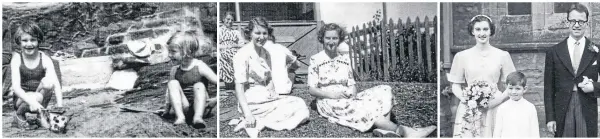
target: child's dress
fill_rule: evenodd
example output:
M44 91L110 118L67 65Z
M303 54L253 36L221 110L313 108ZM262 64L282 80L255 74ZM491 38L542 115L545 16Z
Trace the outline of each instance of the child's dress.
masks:
M253 44L249 43L240 49L234 58L235 82L239 84L247 84L248 88L244 92L250 111L256 120L258 126L264 126L274 130L290 130L296 128L299 124L308 119L309 113L308 108L304 100L298 97L286 95L279 95L275 90L276 87L282 87L274 83L273 77L270 65L266 63L271 61L271 59L279 58L280 59L284 57L273 57L273 55L266 59L258 56ZM266 43L264 47L270 47L271 43ZM274 65L278 65L285 66L280 64L271 64ZM240 112L244 112L239 109Z
M511 137L518 138L540 138L537 112L535 106L523 98L517 101L509 100L498 106L495 120L495 125L493 135L494 138L500 137L503 138Z
M320 115L327 118L331 122L337 123L364 132L370 129L378 118L385 116L390 112L393 106L393 98L391 87L386 85L380 85L357 93L355 97L348 99L317 99L317 109ZM348 55L339 55L331 59L323 50L317 54L311 57L310 61L308 79L308 85L327 92L336 92L347 91L355 82L350 64L350 59Z

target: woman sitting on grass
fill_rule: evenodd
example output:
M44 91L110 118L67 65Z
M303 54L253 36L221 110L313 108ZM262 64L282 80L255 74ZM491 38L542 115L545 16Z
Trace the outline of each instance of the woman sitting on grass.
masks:
M287 75L287 71L288 63L296 63L295 58L292 54L286 47L273 43L273 30L264 17L254 17L249 23L247 27L244 31L245 35L250 42L243 46L236 54L233 59L234 74L235 80L236 96L239 103L239 110L243 114L243 118L234 131L244 128L250 137L257 137L259 131L266 127L275 130L290 130L295 128L300 124L308 120L309 110L303 99L293 96L279 94L288 94L291 90L291 82Z
M208 99L208 93L206 85L202 81L206 79L213 83L217 84L218 80L217 76L213 70L204 62L197 57L200 57L209 55L209 48L212 47L209 39L201 39L206 38L197 34L197 30L180 31L170 38L167 43L169 51L169 57L175 62L179 64L171 69L166 96L167 104L165 115L175 113L176 117L174 124L182 124L186 122L186 118L185 111L189 115L193 115L191 122L194 128L206 128L205 122L203 119L205 107L210 106L212 107L216 101L215 99ZM189 109L191 105L193 109Z
M62 107L62 93L58 78L51 58L45 54L39 51L39 45L43 40L43 33L37 24L30 22L26 22L17 27L15 34L15 43L20 46L20 52L14 52L11 62L11 66L12 88L15 94L13 100L16 111L16 115L14 120L16 125L20 128L34 128L35 125L29 125L26 119L26 113L38 113L39 123L43 128L49 128L50 126L45 116L42 116L42 110L47 108L53 93L56 95L56 106Z
M312 56L310 60L308 79L309 93L317 98L317 109L320 115L327 118L330 121L364 132L374 127L378 128L373 131L375 136L396 137L425 137L436 130L436 126L431 126L423 128L413 128L395 124L390 119L390 113L393 106L394 97L392 93L392 87L385 85L380 85L357 93L354 80L349 56L338 52L339 45L348 45L344 43L347 32L337 24L331 23L322 27L318 33L318 40L323 46L324 50Z

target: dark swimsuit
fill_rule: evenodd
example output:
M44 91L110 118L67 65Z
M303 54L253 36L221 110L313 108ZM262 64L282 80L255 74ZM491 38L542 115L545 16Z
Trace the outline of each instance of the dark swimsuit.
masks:
M22 55L20 56L21 60L21 64L19 67L20 74L21 80L21 88L26 92L32 92L36 91L41 82L42 78L44 78L46 74L45 73L45 69L42 64L42 56L40 52L40 59L38 64L35 68L31 69L30 69L25 65L24 60ZM13 95L13 101L15 109L17 109L17 104L16 104L18 99L17 95Z

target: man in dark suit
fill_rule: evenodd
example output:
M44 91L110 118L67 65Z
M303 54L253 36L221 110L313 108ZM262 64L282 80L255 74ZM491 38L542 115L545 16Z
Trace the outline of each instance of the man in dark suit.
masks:
M585 32L588 27L588 23L589 11L583 4L574 4L567 14L567 19L570 31L570 36L558 44L549 49L546 54L546 58L544 78L544 100L547 124L549 131L555 133L555 137L596 137L598 130L598 117L597 98L600 97L600 84L598 81L598 74L600 73L599 52L598 47L594 45L591 41L584 36ZM586 77L594 81L589 82L583 81Z

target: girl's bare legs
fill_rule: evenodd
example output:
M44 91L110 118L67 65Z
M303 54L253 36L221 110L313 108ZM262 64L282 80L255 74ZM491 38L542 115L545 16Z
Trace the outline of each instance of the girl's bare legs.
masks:
M185 120L184 107L189 107L189 102L186 101L188 100L184 98L183 91L178 81L176 80L172 80L168 82L168 91L171 101L172 109L174 110L176 117L174 124L181 124L185 123ZM188 104L183 104L186 103Z
M55 84L54 84L47 79L48 78L42 78L41 82L35 92L27 92L25 97L34 97L37 103L39 103L44 107L42 108L47 108L48 105L51 99L54 87ZM16 99L17 103L16 102L17 108L16 115L18 119L22 121L26 120L26 116L25 118L26 113L36 113L42 127L47 128L51 127L50 126L45 116L42 116L41 110L36 111L32 111L28 104L20 99Z
M44 108L47 108L51 99L52 95L52 93L56 84L52 82L49 78L43 78L41 81L41 82L36 91L37 92L39 92L42 96L41 101L39 98L38 100ZM38 117L40 118L40 123L42 127L46 128L50 128L50 123L49 125L47 118L49 118L41 115L44 113L38 113Z
M200 127L198 128L203 128L205 127L204 123L205 123L202 117L204 113L206 100L207 100L207 93L208 95L206 88L202 82L201 82L194 84L193 88L194 96L194 102L193 106L195 114L194 112L194 114L192 123L196 126L196 125Z

